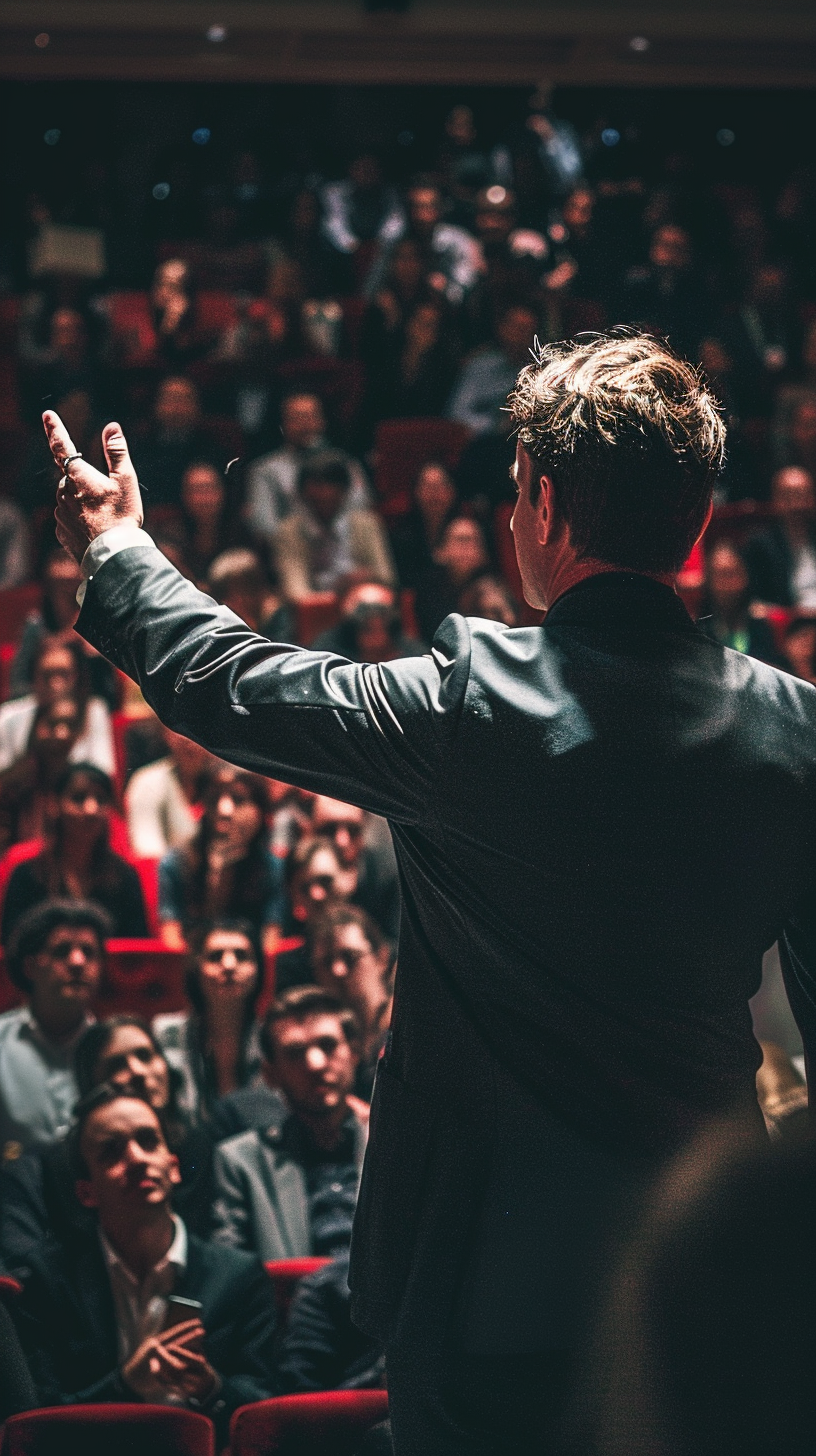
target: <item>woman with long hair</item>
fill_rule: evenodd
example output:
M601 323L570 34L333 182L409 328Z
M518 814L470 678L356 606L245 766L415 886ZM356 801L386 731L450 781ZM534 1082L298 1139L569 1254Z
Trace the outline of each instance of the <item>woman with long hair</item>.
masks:
M139 876L134 867L110 848L110 820L113 804L113 789L110 779L91 763L69 764L56 784L44 847L39 854L18 864L10 876L3 907L2 939L5 944L19 917L33 906L50 897L92 901L104 907L111 919L115 936L144 937L149 933Z
M275 949L284 909L282 864L267 850L267 785L261 777L220 762L206 777L203 789L204 810L197 833L189 844L168 852L159 865L159 914L161 939L170 947L180 949L186 946L186 936L217 916L246 918L261 936L266 953Z
M200 928L192 947L186 979L186 989L191 1011L157 1016L153 1024L153 1032L178 1082L178 1106L189 1120L208 1120L218 1098L245 1086L258 1076L262 1059L254 1010L263 984L263 960L256 929L247 920L219 916Z
M89 661L78 637L44 636L37 647L32 666L32 691L0 706L0 770L5 770L25 754L38 710L49 707L58 699L72 698L79 708L79 732L70 754L75 761L90 762L112 777L116 770L111 720L106 703L91 692Z

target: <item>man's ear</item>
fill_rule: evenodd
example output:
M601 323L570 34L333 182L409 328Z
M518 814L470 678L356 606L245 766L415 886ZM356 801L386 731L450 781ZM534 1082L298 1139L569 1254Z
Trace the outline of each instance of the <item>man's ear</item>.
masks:
M93 1209L98 1206L91 1182L86 1179L77 1179L75 1183L75 1191L77 1199L82 1206L88 1209Z
M532 507L536 517L536 540L541 545L546 545L552 535L556 525L557 513L554 486L551 476L542 473L538 479L538 495Z

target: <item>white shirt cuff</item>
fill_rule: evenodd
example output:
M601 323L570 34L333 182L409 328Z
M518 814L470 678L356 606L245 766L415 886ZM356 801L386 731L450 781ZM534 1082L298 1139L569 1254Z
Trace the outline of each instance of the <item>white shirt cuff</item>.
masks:
M89 545L82 559L80 567L83 579L76 593L77 604L81 607L83 603L88 581L110 557L129 547L148 544L154 545L152 538L144 531L129 521L108 529L95 538Z

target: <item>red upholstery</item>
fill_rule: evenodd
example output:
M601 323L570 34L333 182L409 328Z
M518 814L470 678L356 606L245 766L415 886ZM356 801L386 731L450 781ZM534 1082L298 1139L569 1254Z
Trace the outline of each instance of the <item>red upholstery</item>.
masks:
M10 693L11 667L17 650L15 643L2 642L0 646L0 703L8 700Z
M160 1405L111 1403L107 1404L71 1405L35 1410L11 1416L6 1423L3 1456L81 1456L144 1456L215 1456L214 1426L206 1416L176 1407Z
M342 1390L286 1396L242 1407L233 1415L230 1430L230 1456L271 1456L286 1449L298 1452L298 1456L350 1456L367 1429L388 1417L387 1393L383 1390Z
M132 1010L149 1018L156 1014L186 1010L187 1004L184 989L185 952L168 949L160 941L152 939L118 938L109 940L107 946L106 973L101 991L95 1002L96 1015L107 1016Z
M17 1298L23 1291L23 1286L18 1280L10 1276L4 1275L0 1275L0 1298Z
M298 644L309 647L318 635L336 625L339 618L338 600L335 594L330 592L313 593L309 600L297 603L295 609L295 634Z
M392 520L410 509L417 475L422 465L436 460L451 470L456 467L465 444L470 437L470 431L460 423L435 417L380 421L375 431L375 481L384 514Z
M42 599L42 589L39 583L32 582L15 587L0 590L0 641L7 643L18 643L26 619L30 613L40 607Z
M306 1257L265 1262L265 1270L273 1281L278 1312L282 1319L286 1316L297 1283L303 1278L328 1264L330 1260L325 1257Z
M158 936L158 860L153 858L139 858L131 857L131 861L138 872L147 916L148 928L151 937Z

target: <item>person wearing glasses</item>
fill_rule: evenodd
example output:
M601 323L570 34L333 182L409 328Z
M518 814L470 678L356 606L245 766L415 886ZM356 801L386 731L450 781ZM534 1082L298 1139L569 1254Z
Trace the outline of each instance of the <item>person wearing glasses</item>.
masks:
M105 939L110 933L110 920L101 908L89 902L51 899L33 907L19 918L8 950L7 967L10 978L25 995L25 1004L0 1015L0 1154L4 1163L13 1162L29 1148L48 1145L67 1133L78 1094L74 1064L77 1045L92 1020L91 1004L101 981Z

